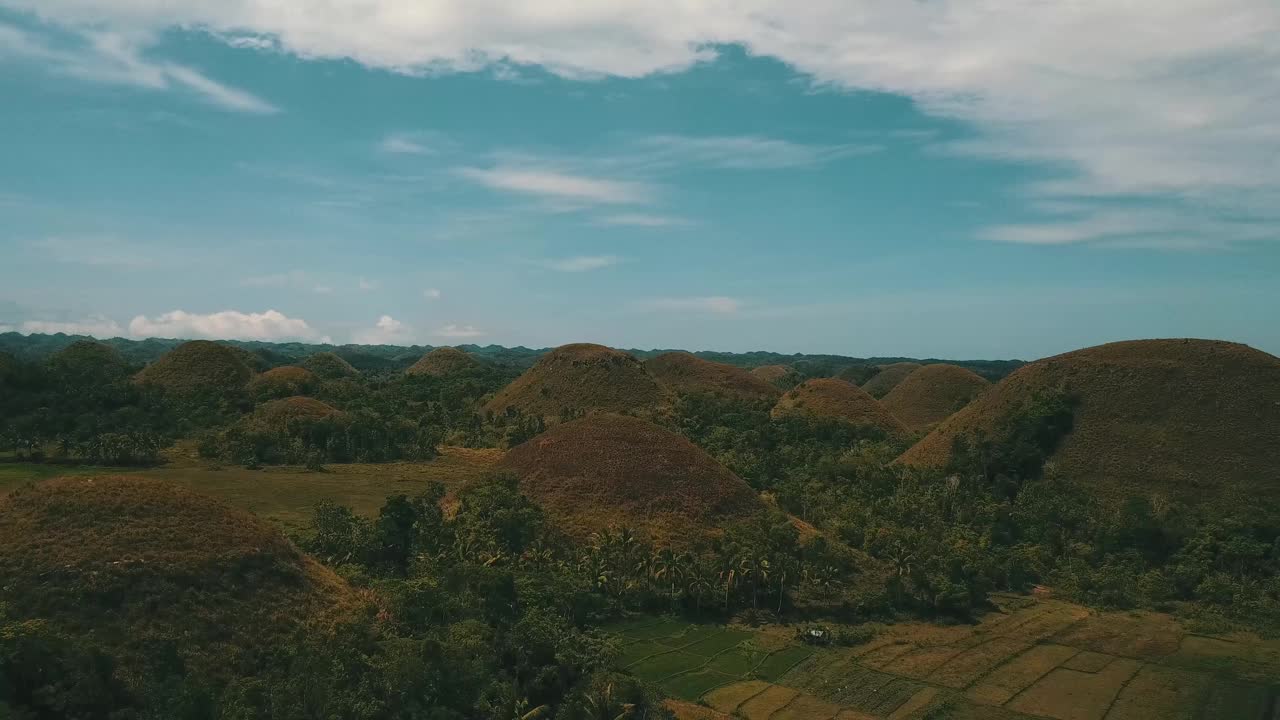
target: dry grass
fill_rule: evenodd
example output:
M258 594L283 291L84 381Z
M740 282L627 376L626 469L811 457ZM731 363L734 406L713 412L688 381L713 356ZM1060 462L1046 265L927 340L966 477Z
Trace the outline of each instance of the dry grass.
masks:
M1003 419L1040 391L1063 387L1078 399L1074 428L1050 460L1061 475L1086 484L1104 496L1120 497L1134 493L1155 493L1191 502L1213 501L1228 502L1249 498L1280 496L1280 389L1280 359L1243 345L1207 340L1149 340L1115 343L1072 352L1024 366L960 412L945 421L900 458L902 463L920 467L942 467L948 462L955 437L980 431L994 433Z
M663 707L672 713L677 720L731 720L730 716L695 703L671 699L663 700Z
M535 365L498 393L485 407L486 412L502 413L510 407L530 415L557 418L566 410L589 413L604 412L651 413L670 403L666 393L638 360L629 354L594 344L572 344L559 347L539 359Z
M168 482L136 476L61 477L20 489L0 499L0 598L18 618L43 618L69 634L90 634L128 667L140 662L149 642L172 640L187 662L216 677L235 672L245 652L281 641L298 627L328 617L355 603L353 592L333 574L295 549L279 532L252 515Z
M311 394L319 386L319 379L312 371L296 366L283 366L269 370L254 377L248 384L249 391L257 398L277 398Z
M880 402L911 431L916 432L928 429L960 410L989 387L991 382L968 370L954 365L939 363L924 366L911 373L891 390Z
M1098 673L1086 673L1060 668L1053 670L1009 702L1008 707L1019 712L1062 720L1103 720L1120 691L1142 666L1138 661L1119 659Z
M837 419L861 426L874 426L891 435L903 435L908 431L897 419L876 400L861 389L845 381L832 378L821 378L808 381L783 395L771 413L776 418L791 415L807 415L812 417Z
M1125 685L1106 715L1107 720L1197 720L1200 708L1210 692L1209 678L1200 675L1147 664Z
M704 360L686 352L669 352L645 361L644 366L660 384L673 393L708 393L736 399L751 400L776 399L781 392L771 382L743 369L731 365Z
M442 377L477 366L481 363L468 353L452 347L440 347L430 351L404 372L408 375L419 375L435 377Z
M187 394L210 390L229 391L244 388L253 374L252 366L248 361L252 354L238 348L210 341L197 340L183 343L161 357L138 374L135 378L141 383L158 385L175 394Z
M769 683L758 680L749 680L731 684L711 691L704 698L704 702L716 710L725 713L733 713L744 703L769 687Z
M475 481L491 470L502 455L501 450L443 447L440 456L428 462L363 464L329 464L324 472L310 472L295 466L274 466L256 470L234 467L213 469L189 457L178 458L159 468L134 471L135 475L163 480L218 499L228 504L253 513L286 531L300 531L310 520L314 506L324 499L346 506L365 516L375 516L389 495L403 494L412 496L425 490L430 482L441 482L451 492ZM77 468L32 464L2 464L0 468L0 496L29 482L50 476L94 474L112 471L99 468Z
M873 397L878 399L886 396L901 382L912 373L922 367L920 363L908 362L901 362L882 366L879 372L862 385L863 389Z
M774 685L742 704L736 714L748 720L768 720L773 714L792 701L799 693L795 690L780 686Z
M303 362L303 366L322 379L329 380L354 377L360 374L358 370L344 359L331 352L320 352L309 357Z
M754 368L749 372L754 376L775 385L779 385L785 382L795 374L795 371L784 365L767 365Z
M579 536L614 526L626 525L649 535L656 541L683 544L716 531L727 522L754 514L764 506L748 485L685 438L646 421L618 415L597 415L561 424L509 451L499 466L520 476L523 492L540 505L569 532Z
M1074 648L1057 645L1037 645L999 666L968 691L967 696L980 704L1002 705L1068 660L1079 651Z
M337 409L319 400L302 396L294 396L268 402L263 404L256 409L252 417L273 426L282 426L295 419L321 419L341 413Z

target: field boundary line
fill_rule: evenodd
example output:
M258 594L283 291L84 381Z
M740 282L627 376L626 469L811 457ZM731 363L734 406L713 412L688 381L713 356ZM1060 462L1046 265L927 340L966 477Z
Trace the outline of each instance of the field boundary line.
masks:
M744 640L732 646L723 649L712 655L707 657L702 664L689 669L666 676L657 681L659 683L665 682L670 679L682 675L705 669L713 660L721 655L738 648L746 640ZM671 652L682 652L684 648L697 643L690 643L690 644L675 649ZM732 683L724 683L711 689L713 689L724 686ZM726 632L727 632L729 628L725 627L721 629ZM739 679L732 682L735 682L744 678L739 677ZM699 698L706 694L705 691ZM703 638L707 640L711 638ZM722 673L726 675L728 673Z
M1123 692L1128 686L1146 667L1147 663L1143 663L1120 685L1112 699L1108 704L1107 708L1103 715L1101 720L1105 720L1110 715L1115 703Z
M1083 651L1075 648L1070 648L1077 652L1065 658L1060 662L1051 667L1028 684L1010 697L1006 702L1001 704L1000 707L1004 707L1008 706L1015 701L1018 697L1026 692L1035 685L1064 664L1072 659ZM1108 711L1111 709L1109 704ZM1066 648L1071 646L1062 646Z
M800 697L802 693L798 689L795 695L786 703L773 711L767 718L771 720L776 715L788 707ZM783 688L787 686L779 686Z

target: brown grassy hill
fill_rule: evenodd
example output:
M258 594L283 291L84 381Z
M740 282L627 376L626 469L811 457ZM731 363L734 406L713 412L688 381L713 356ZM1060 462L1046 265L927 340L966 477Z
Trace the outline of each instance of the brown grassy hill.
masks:
M257 420L273 425L283 425L294 419L321 419L339 414L340 411L319 400L302 396L295 396L271 401L263 404L257 408L251 417Z
M253 396L260 399L285 397L310 394L316 390L319 385L319 378L309 370L295 366L282 366L267 371L254 377L248 384L248 389Z
M408 375L420 375L436 377L442 377L477 366L481 363L468 353L452 347L440 347L430 351L404 372Z
M907 432L903 424L878 402L863 390L845 381L833 378L819 378L807 381L782 396L772 411L773 417L777 418L792 415L807 415L815 417L839 419L858 425L876 427L891 435L901 435Z
M63 477L21 488L0 499L0 603L17 619L42 619L58 629L106 648L128 668L135 667L156 641L168 640L193 670L217 677L240 673L246 650L269 648L303 625L321 624L354 604L354 594L344 582L292 546L281 534L252 515L164 481L129 476Z
M1220 496L1233 490L1280 496L1280 359L1244 345L1217 341L1173 339L1120 342L1070 352L1024 366L943 423L904 454L898 462L919 467L941 467L947 463L955 437L981 430L993 436L1003 419L1044 389L1063 388L1077 400L1073 430L1050 459L1059 473L1111 495L1153 491L1192 500Z
M766 365L754 368L750 371L752 375L771 383L777 384L783 382L795 372L790 368L784 365Z
M322 352L311 355L301 365L322 379L328 380L354 377L360 374L358 370L344 359L331 352Z
M533 366L495 396L485 407L486 412L503 413L510 407L531 415L558 417L564 409L586 412L651 412L668 402L667 394L636 358L626 353L595 344L580 343L561 346L543 356Z
M74 342L50 356L47 361L50 371L62 379L71 382L86 381L109 382L123 378L128 370L128 364L116 349L104 344L87 340L81 340Z
M243 388L254 374L244 355L252 355L241 349L210 341L196 340L181 344L142 370L135 378L141 383L158 385L173 393L186 394L210 390L229 391Z
M673 393L695 393L702 392L746 400L776 399L780 393L776 386L746 370L731 365L704 360L686 352L669 352L647 360L643 365L660 384Z
M899 383L913 372L922 367L920 363L908 362L902 362L881 366L878 373L865 382L861 387L874 398L879 399L883 398Z
M927 429L958 411L987 389L991 384L986 379L964 368L944 363L925 365L911 373L882 399L881 403L910 430L915 432Z
M765 507L753 490L742 480L683 437L651 423L631 417L603 414L563 423L510 450L497 467L514 472L520 479L522 490L570 534L579 537L614 526L628 526L661 543L686 544L715 532L727 523L753 514Z

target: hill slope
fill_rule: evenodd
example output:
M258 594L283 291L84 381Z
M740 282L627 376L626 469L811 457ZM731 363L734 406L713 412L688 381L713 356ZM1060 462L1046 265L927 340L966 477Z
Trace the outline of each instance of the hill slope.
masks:
M219 678L246 670L239 665L251 649L268 649L305 624L315 622L353 601L352 591L332 573L298 551L276 531L257 518L169 483L136 476L57 478L17 490L0 499L0 599L15 618L41 618L65 633L90 637L130 668L144 661L154 642L171 642L175 651L196 670Z
M833 378L820 378L807 381L782 396L772 411L773 417L778 418L790 415L803 415L841 420L862 426L873 426L890 435L904 435L907 431L905 426L878 402L863 390L847 382Z
M100 382L110 382L121 379L127 374L128 368L127 362L115 348L95 341L79 340L50 355L47 362L50 371L62 381L77 384Z
M578 537L614 526L629 526L661 543L685 544L714 532L726 523L758 512L764 506L753 490L742 480L683 437L651 423L631 417L603 414L563 423L510 450L498 466L519 476L523 492L536 502L571 535Z
M909 362L900 362L882 366L879 372L868 380L860 387L877 400L883 398L899 383L912 373L922 367L921 363Z
M249 392L259 399L278 398L310 394L319 386L319 379L312 371L296 366L281 366L267 371L252 378L248 385Z
M253 374L251 367L246 361L251 354L241 349L210 341L194 340L178 346L141 371L136 377L139 382L161 386L170 392L181 394L194 393L212 390L224 392L244 388Z
M325 351L311 355L301 365L323 379L338 379L352 377L359 375L359 371L348 362L334 353Z
M728 397L749 400L774 399L780 394L779 390L770 382L754 375L744 369L729 365L705 360L686 352L670 352L645 361L644 366L659 383L673 393L711 393Z
M422 375L436 377L443 377L479 365L479 361L469 354L465 352L452 347L441 347L430 351L404 372L408 375Z
M543 356L535 365L498 393L485 407L486 412L503 413L510 407L530 415L557 417L565 410L586 412L652 412L669 401L666 393L638 360L629 354L598 345L583 343L562 346Z
M990 385L989 381L970 371L950 364L940 363L923 366L911 373L881 400L882 404L912 432L927 429L958 411L987 389Z
M1218 497L1231 490L1280 497L1280 358L1239 344L1216 341L1175 339L1120 342L1084 349L1045 359L1021 368L964 409L941 424L898 460L916 467L942 467L948 462L955 437L980 431L993 434L1003 419L1039 392L1063 387L1077 402L1073 431L1064 439L1051 459L1059 473L1111 495L1154 491L1190 500Z

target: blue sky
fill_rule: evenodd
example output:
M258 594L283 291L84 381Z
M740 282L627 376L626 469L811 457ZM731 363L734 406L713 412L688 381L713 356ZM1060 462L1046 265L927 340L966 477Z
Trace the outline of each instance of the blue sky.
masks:
M1280 125L1280 12L1272 1L1081 3L1072 11L1024 3L677 3L549 3L536 9L492 3L386 0L293 9L290 2L166 3L145 0L0 0L0 329L120 335L545 346L584 340L619 346L948 357L1037 357L1111 340L1170 336L1222 337L1280 353Z

